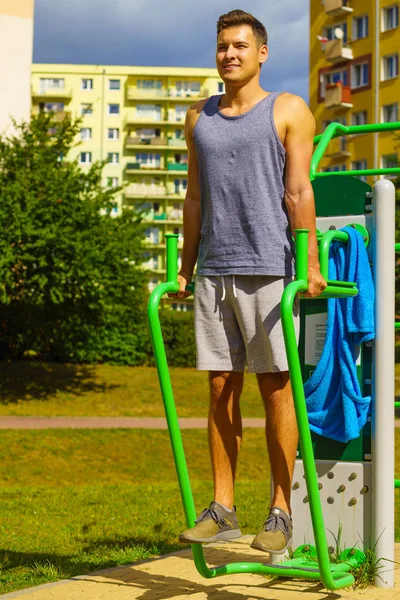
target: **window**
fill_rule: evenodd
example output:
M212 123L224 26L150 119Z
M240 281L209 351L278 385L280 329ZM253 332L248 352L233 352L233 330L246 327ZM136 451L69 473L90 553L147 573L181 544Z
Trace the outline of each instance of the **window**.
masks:
M368 37L368 15L363 16L359 17L353 19L353 35L352 33L353 40L356 40Z
M358 64L352 65L351 84L352 89L354 89L366 86L369 84L369 72L368 63L360 63Z
M387 7L385 7L382 12L382 32L387 31L398 27L399 23L399 8L398 4Z
M92 139L92 128L81 128L80 131L81 140L87 140Z
M119 140L119 128L108 128L108 139L113 140Z
M338 164L340 165L331 166L323 168L323 172L335 172L346 171L346 164Z
M50 112L60 112L64 111L64 103L62 102L47 102L43 104L43 109L41 110L47 113Z
M84 90L92 90L93 88L93 79L83 78L81 81L81 89Z
M119 162L119 153L113 152L109 152L108 155L108 162L114 164L118 164Z
M148 118L157 121L161 121L161 105L149 104L136 104L136 110L137 116L141 118Z
M140 163L142 166L142 164L148 166L148 167L159 168L161 164L161 158L160 154L156 154L143 152L141 154L140 152L136 154L136 161Z
M329 41L335 39L335 35L334 30L339 27L343 32L343 43L346 44L348 40L347 31L347 25L346 21L341 23L335 24L334 26L328 27L325 30L325 36Z
M93 111L92 104L90 103L82 103L81 106L81 115L92 115Z
M118 187L119 183L119 181L118 177L108 177L107 180L107 187L111 188L115 188Z
M92 161L92 153L90 152L81 152L80 155L80 163L85 164L90 164Z
M394 54L383 57L382 62L382 81L392 79L398 76L399 72L398 66L399 68L398 53Z
M224 83L222 82L218 82L218 92L220 93L224 93Z
M176 81L176 96L183 96L198 95L201 89L201 85L199 81Z
M382 122L387 123L393 122L397 122L399 119L398 103L392 103L394 104L384 105L382 108Z
M109 82L109 90L120 90L120 80L118 79L110 79Z
M108 104L108 114L111 115L118 115L120 111L120 105L118 104Z
M176 117L175 120L178 121L184 121L186 116L187 111L189 107L190 106L176 106L175 113Z
M40 90L44 91L47 90L64 90L65 88L65 80L62 78L40 78Z
M162 81L160 80L139 80L141 79L137 80L137 88L140 89L146 90L161 89L162 87Z
M363 159L365 160L353 161L351 165L351 170L363 170L367 169L367 160ZM359 176L359 179L363 180L361 181L366 181L367 177L365 176Z
M351 120L351 124L356 126L359 125L363 125L367 124L367 111L360 111L352 114Z
M385 155L381 157L381 162L382 168L388 169L392 168L396 168L399 166L399 162L397 154L392 154L390 155Z

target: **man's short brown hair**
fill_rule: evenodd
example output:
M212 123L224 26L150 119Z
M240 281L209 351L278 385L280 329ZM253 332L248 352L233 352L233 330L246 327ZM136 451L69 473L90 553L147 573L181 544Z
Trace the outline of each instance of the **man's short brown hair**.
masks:
M227 28L242 25L248 25L251 27L260 47L268 44L268 37L266 29L262 23L251 14L238 9L229 12L220 16L217 25L217 38L221 31Z

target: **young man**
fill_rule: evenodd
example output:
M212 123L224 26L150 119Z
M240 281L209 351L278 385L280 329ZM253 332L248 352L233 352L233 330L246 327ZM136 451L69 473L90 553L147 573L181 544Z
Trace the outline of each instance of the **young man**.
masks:
M246 360L249 372L256 373L266 412L266 435L274 486L271 509L263 527L251 546L267 552L284 553L292 537L290 494L298 437L280 318L280 301L285 285L294 278L292 233L297 228L309 228L309 287L305 295L312 297L319 295L327 285L320 274L316 239L314 197L309 178L309 169L315 130L315 121L306 104L300 97L288 93L266 92L259 84L261 66L268 58L267 33L264 26L250 14L235 10L221 16L217 24L217 67L227 92L197 103L188 110L185 127L189 158L188 188L184 206L184 244L177 297L188 297L185 287L191 281L196 261L195 322L198 369L208 370L210 387L209 441L214 480L214 500L197 520L195 526L183 533L179 540L188 543L233 539L241 535L233 503L236 465L242 437L242 427L239 403Z

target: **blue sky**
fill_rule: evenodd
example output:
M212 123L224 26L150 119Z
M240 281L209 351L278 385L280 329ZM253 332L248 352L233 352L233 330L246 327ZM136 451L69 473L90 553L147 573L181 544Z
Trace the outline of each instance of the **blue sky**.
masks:
M269 35L269 59L263 69L261 83L266 90L283 90L298 94L308 100L309 0L247 0L240 4L225 0L35 0L34 62L164 66L215 67L215 26L219 15L233 9L240 8L251 13L264 23Z

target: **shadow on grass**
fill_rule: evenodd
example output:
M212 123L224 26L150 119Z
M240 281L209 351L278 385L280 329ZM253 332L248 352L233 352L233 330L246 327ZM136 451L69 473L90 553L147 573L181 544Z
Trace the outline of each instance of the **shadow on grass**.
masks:
M192 575L179 577L179 572L166 575L137 568L132 560L123 562L105 556L100 558L101 549L106 549L117 554L122 550L127 550L139 547L149 553L137 558L137 563L155 556L183 550L180 554L182 561L193 562L190 548L164 540L153 543L147 538L141 537L131 538L127 537L116 541L104 539L88 545L82 552L98 552L96 559L91 560L86 556L67 556L49 553L28 553L0 550L0 560L2 564L2 583L7 585L7 571L14 584L13 589L20 589L32 585L32 579L17 581L13 570L18 571L36 564L55 566L59 574L58 580L78 576L81 581L89 580L89 575L103 577L106 581L109 574L110 583L141 589L141 600L153 600L162 587L164 600L200 593L222 600L243 600L243 583L236 581L229 583L225 577L223 582L217 577L214 584L206 583L207 580L193 581ZM277 592L285 593L289 591L301 594L315 594L318 600L338 600L340 596L324 589L320 582L308 582L306 588L303 581L288 579L276 579L270 580L266 577L264 583L245 584L252 598L265 598L265 588L270 588L274 598ZM227 551L223 548L205 548L205 559L211 565L235 562L262 562L262 556L258 554L253 557L245 553ZM44 576L42 581L35 578L35 585L58 579ZM183 562L180 568L182 574L188 570ZM109 573L105 570L110 568L115 568ZM241 590L235 591L237 585ZM127 564L131 568L127 572Z
M90 365L82 365L34 362L26 361L0 362L0 404L7 405L20 401L39 400L48 400L58 392L71 393L78 395L89 392L105 392L120 387L116 385L112 385L97 381L95 367Z

